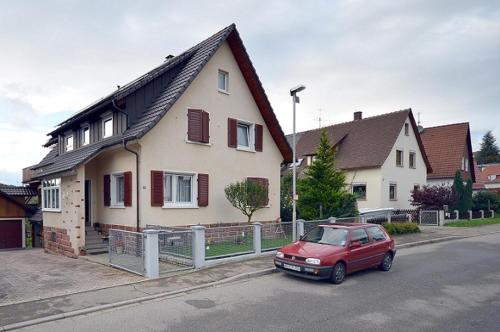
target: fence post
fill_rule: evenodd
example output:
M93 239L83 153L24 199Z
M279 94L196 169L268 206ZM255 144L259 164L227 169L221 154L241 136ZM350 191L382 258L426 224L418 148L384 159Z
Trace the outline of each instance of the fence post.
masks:
M494 210L490 210L491 216L491 218L494 218L495 217L495 213Z
M472 210L468 210L468 214L469 218L467 219L472 220Z
M329 218L328 219L329 223L331 224L335 224L337 219L335 217L331 217Z
M387 214L387 223L389 223L390 225L391 221L392 211L388 211Z
M481 218L482 219L484 219L484 210L480 210Z
M148 229L143 231L144 241L144 269L146 278L154 279L159 277L159 253L158 238L159 230Z
M455 220L459 220L459 211L458 210L454 210L455 216Z
M439 217L438 224L440 226L444 226L445 222L445 211L443 210L439 210L438 213L438 219Z
M192 256L193 264L195 268L202 268L205 264L205 227L200 225L196 225L191 227L193 232L192 241L193 241L192 246Z
M303 219L299 219L298 221L297 219L297 233L299 237L299 238L304 235L305 231L304 224L305 221Z
M259 255L261 254L261 250L262 244L261 246L262 236L261 230L262 228L262 224L258 222L254 223L253 224L253 247L255 254Z

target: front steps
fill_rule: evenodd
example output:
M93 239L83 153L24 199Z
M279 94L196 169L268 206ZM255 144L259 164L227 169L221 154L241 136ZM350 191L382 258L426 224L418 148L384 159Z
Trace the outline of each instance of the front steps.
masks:
M91 227L86 227L85 231L86 233L85 239L85 243L86 253L92 255L97 254L108 253L108 243L103 237L103 235Z

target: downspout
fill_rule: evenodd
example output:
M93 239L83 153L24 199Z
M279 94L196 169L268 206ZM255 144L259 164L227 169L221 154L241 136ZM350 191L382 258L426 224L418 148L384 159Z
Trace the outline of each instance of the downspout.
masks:
M132 150L127 146L128 140L124 138L122 141L123 146L125 150L135 155L136 165L136 231L140 233L140 216L139 193L139 154L135 151ZM129 115L123 109L119 108L116 104L116 100L112 98L112 108L118 112L124 114L126 117L126 129L129 129Z

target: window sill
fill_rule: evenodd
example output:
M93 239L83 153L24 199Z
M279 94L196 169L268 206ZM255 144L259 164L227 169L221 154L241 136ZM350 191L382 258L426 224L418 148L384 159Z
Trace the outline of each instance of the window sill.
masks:
M197 209L200 208L196 205L164 205L163 204L162 209Z
M63 211L60 209L42 209L42 212L47 212L56 213L60 213Z
M391 201L397 201L397 199L388 199Z
M123 209L127 208L123 205L112 205L108 207L111 209Z
M236 150L241 151L253 153L257 152L253 149L244 147L239 147L239 145L236 149Z
M212 143L206 143L193 141L187 140L185 140L186 143L191 144L199 145L204 146L208 146L208 147L212 146Z
M402 165L395 165L397 166L395 167L404 168L404 166Z
M218 89L218 92L226 95L230 95L230 93L228 91L224 90Z

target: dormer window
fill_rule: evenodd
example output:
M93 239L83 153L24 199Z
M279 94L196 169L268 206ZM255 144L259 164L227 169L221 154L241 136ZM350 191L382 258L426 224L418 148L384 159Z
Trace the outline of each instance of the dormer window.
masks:
M68 151L72 151L73 149L74 144L73 143L73 135L67 135L65 139L65 150Z
M102 137L105 138L111 137L113 134L113 120L112 116L110 116L108 117L103 119L102 125L103 129L102 133Z
M228 72L221 70L219 70L218 73L218 90L221 92L228 93Z
M90 143L90 128L87 126L82 128L82 135L81 139L82 143L82 146L87 145Z

